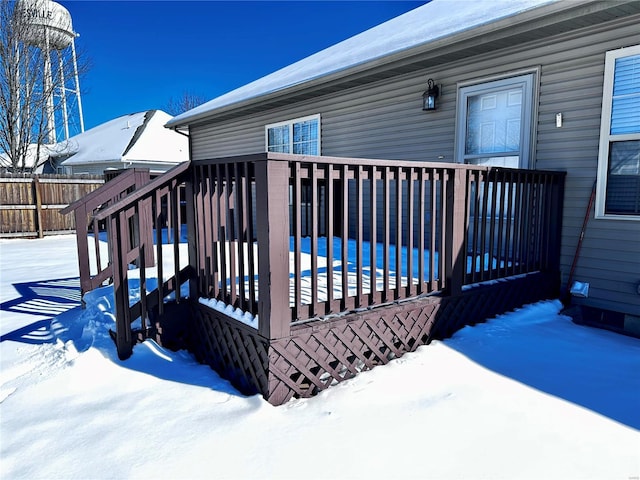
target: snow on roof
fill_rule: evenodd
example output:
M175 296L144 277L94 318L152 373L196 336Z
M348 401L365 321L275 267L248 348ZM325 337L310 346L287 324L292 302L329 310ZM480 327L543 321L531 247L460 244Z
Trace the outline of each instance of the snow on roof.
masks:
M174 163L188 160L188 139L184 136L163 127L172 117L163 111L157 110L150 110L122 116L104 123L71 138L67 141L60 144L58 156L72 155L62 163L66 166L93 163L139 161L168 162Z
M433 0L426 4L310 56L239 88L227 93L175 117L167 123L168 128L184 125L215 110L275 92L360 65L380 58L482 26L560 0L498 0L494 1L446 0Z
M51 154L51 145L40 145L38 149L38 144L29 144L26 148L26 154L24 159L24 163L17 166L21 168L23 167L27 169L34 169L43 164L48 159ZM0 151L0 167L10 169L13 167L12 162L9 156L6 152Z

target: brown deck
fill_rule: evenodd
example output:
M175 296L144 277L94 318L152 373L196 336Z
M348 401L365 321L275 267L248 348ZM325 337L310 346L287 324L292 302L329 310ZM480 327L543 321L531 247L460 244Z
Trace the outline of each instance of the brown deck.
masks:
M131 355L135 341L153 336L176 348L187 347L244 393L261 393L270 403L281 404L295 396L306 397L429 342L433 338L445 338L463 326L543 298L559 295L559 252L564 173L479 167L466 165L299 156L269 153L183 164L96 215L95 219L108 221L117 319L115 338L121 359ZM148 291L144 268L149 265L149 251L178 258L182 197L186 203L189 264L182 269L178 262L169 276L158 263L158 276L167 278L161 289ZM253 328L198 302L198 298L214 298L259 317L258 328ZM130 263L141 268L141 300L129 307L128 272ZM163 244L157 228L154 244L143 227L166 224L171 242ZM180 298L180 284L189 283L189 301ZM179 308L160 300L174 293ZM131 322L142 318L142 329L132 332Z

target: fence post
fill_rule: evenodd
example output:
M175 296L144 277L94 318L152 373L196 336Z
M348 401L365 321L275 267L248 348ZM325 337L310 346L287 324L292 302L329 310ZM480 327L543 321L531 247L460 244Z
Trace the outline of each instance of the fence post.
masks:
M258 269L259 299L258 297L259 332L262 336L272 339L288 336L290 332L289 284L289 164L285 161L276 161L266 158L255 163L256 184Z
M42 213L42 207L41 190L40 186L39 177L35 176L33 180L34 198L36 210L36 217L35 219L38 238L43 238L44 234L43 230Z
M465 169L456 168L448 172L446 188L446 238L451 242L445 252L445 273L446 287L449 295L454 296L461 294L466 261L465 241L466 229L466 204L467 194L465 176Z

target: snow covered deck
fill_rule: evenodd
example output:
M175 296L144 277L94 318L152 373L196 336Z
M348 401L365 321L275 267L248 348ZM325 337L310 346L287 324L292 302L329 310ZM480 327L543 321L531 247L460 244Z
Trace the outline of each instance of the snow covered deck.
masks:
M295 396L307 396L440 337L446 337L463 326L533 301L558 295L558 260L564 173L443 164L302 156L267 153L183 164L111 206L96 213L93 218L109 224L109 245L118 325L114 336L121 359L130 356L136 341L151 336L188 349L232 381L242 392L261 392L272 403L280 404ZM129 280L133 271L139 272L139 301L130 304ZM148 280L149 267L163 281ZM186 248L189 260L180 262L180 251ZM181 244L181 230L186 227L187 245ZM180 306L165 305L170 297ZM170 267L158 259L171 258ZM134 321L142 328L132 330Z

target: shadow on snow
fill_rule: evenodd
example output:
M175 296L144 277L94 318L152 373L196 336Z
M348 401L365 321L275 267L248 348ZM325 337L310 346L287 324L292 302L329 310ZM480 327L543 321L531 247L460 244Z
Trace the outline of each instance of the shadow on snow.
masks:
M615 333L574 324L569 317L558 315L559 302L555 301L539 305L525 307L516 313L506 314L486 323L462 329L444 343L477 363L493 371L536 389L576 404L631 427L640 430L640 356L640 340Z
M0 336L0 342L11 341L34 345L40 345L72 342L75 349L81 353L92 347L97 349L107 358L125 368L155 376L160 379L204 387L234 396L243 396L230 383L218 376L216 372L198 362L187 351L171 352L161 347L151 340L135 346L133 356L128 360L123 362L118 359L115 346L107 331L115 325L113 313L113 290L111 286L102 287L85 294L86 308L81 308L81 297L78 278L70 278L13 284L21 297L0 303L0 311L39 316L38 320Z

